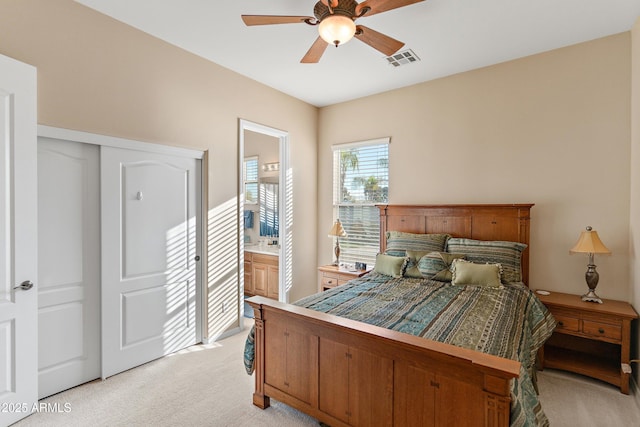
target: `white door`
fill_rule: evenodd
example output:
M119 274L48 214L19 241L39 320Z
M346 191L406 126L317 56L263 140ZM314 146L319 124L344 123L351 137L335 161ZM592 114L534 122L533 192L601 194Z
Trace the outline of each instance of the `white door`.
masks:
M195 159L104 147L101 151L102 225L102 374L107 377L196 343L196 263L199 258L196 249L197 220L196 197L199 192L199 165Z
M38 137L38 275L39 279L38 300L38 339L39 399L100 377L100 245L100 229L99 146L50 138Z
M24 417L30 413L37 401L37 290L37 237L36 162L37 158L36 141L37 128L36 105L36 68L0 55L0 425L8 425Z

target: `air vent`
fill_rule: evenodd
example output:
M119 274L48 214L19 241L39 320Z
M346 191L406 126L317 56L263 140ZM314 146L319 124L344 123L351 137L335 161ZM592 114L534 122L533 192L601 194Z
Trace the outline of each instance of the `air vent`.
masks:
M397 67L415 62L420 61L420 58L410 49L406 49L406 50L398 52L391 56L386 57L389 64L395 67Z

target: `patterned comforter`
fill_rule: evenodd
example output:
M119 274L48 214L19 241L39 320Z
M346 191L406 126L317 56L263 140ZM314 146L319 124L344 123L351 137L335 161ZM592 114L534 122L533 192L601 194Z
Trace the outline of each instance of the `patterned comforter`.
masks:
M520 376L511 382L511 426L545 426L549 424L537 398L532 379L537 351L551 334L555 326L555 321L547 309L528 288L521 284L511 284L500 287L462 286L422 279L394 278L373 272L331 290L312 295L296 302L296 305L418 336L522 362ZM253 328L245 345L245 368L250 375L253 371Z

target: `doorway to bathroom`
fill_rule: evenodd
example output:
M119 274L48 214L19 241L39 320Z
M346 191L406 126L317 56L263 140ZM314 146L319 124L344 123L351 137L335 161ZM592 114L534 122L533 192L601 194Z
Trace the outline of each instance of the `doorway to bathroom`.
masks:
M240 286L241 298L257 295L288 302L288 296L291 286L291 179L288 156L288 132L240 119L239 146L239 190L240 228L239 232ZM244 303L244 317L251 317L250 308Z

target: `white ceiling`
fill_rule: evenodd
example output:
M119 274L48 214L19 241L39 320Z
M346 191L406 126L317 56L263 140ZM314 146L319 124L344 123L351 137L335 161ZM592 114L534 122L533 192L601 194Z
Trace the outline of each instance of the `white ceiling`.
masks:
M241 14L287 15L313 15L314 0L75 0L107 15L241 74L316 106L325 106L430 80L630 30L640 13L640 0L429 0L371 16L358 19L357 23L403 41L422 61L395 68L388 64L382 53L355 39L337 49L329 45L319 64L300 64L300 60L317 37L317 28L302 24L292 24L246 27L240 18Z

